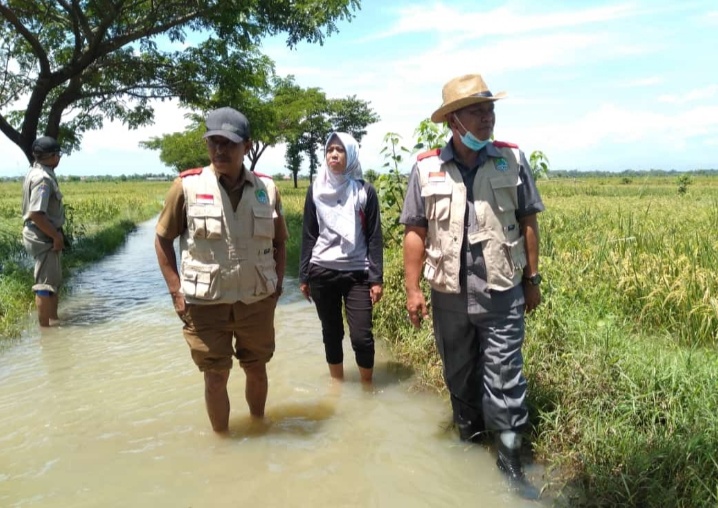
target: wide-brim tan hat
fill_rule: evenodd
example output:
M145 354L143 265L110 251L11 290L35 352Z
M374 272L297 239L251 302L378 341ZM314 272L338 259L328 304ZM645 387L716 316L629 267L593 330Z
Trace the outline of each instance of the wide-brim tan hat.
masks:
M443 104L431 116L431 121L435 123L441 123L446 121L446 114L456 111L472 104L483 102L499 100L507 96L506 92L492 93L484 81L480 74L469 74L452 79L444 85L442 92Z

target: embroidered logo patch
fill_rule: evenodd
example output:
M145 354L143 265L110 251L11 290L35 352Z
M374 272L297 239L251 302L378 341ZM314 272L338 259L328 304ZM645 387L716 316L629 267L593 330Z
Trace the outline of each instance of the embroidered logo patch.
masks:
M269 197L266 190L264 189L259 189L255 191L255 195L258 202L264 204L269 204Z
M196 202L197 204L208 205L213 205L214 203L214 199L212 194L196 194Z
M498 171L503 172L507 171L508 169L508 164L505 158L500 158L495 161L495 166Z

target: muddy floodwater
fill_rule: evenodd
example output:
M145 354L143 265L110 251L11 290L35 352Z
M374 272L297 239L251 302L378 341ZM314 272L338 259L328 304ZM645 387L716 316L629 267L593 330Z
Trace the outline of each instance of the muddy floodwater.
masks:
M270 385L265 424L251 424L244 400L243 374L236 363L229 384L232 407L229 436L219 437L211 431L204 407L203 379L192 362L157 265L153 246L154 220L141 225L120 251L72 278L72 294L60 303L61 326L41 331L29 316L26 334L0 351L0 507L476 507L536 506L509 493L490 452L482 447L460 443L453 432L445 430L451 414L447 403L437 395L413 390L412 371L392 360L379 346L374 386L367 390L360 385L347 337L345 347L347 381L341 385L331 384L324 361L320 327L314 307L300 296L296 280L288 279L276 315L277 351L268 368Z

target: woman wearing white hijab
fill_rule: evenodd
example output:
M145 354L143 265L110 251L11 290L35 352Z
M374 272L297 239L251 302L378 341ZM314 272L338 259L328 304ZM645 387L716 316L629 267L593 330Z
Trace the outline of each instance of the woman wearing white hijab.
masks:
M326 359L331 377L340 380L344 378L342 341L344 336L343 304L346 311L350 337L362 382L371 383L374 361L374 342L372 330L372 306L381 299L383 279L383 243L378 198L374 187L361 179L361 167L358 157L358 143L351 135L338 132L330 134L325 146L325 160L313 184L308 190L305 202L300 267L300 289L309 302L314 300L321 323Z

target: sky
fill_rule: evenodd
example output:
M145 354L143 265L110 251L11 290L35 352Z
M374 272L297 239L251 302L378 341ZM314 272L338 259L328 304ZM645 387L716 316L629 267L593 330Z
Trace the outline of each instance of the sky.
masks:
M443 84L458 75L480 73L494 94L504 90L509 96L496 104L495 138L516 143L528 154L537 149L545 153L553 170L608 171L662 169L683 171L718 167L718 6L716 0L558 1L506 1L364 0L352 20L338 23L339 32L327 38L323 46L303 43L290 51L281 36L264 39L262 51L275 61L277 75L293 75L300 86L321 88L329 98L356 97L369 102L382 121L369 126L361 145L360 158L363 168L381 171L384 160L380 153L386 132L399 133L405 146L413 147L415 127L441 105ZM184 129L188 122L176 101L157 103L155 125L130 132L120 124L107 123L103 129L85 134L81 150L63 159L58 172L74 175L112 175L172 172L159 161L159 153L138 147L139 141ZM0 177L24 175L28 164L19 149L3 137L0 141ZM286 174L283 145L266 151L256 169L269 174ZM403 170L410 171L411 160Z

